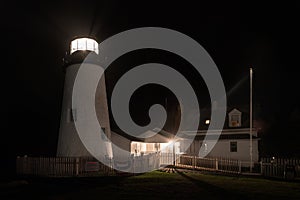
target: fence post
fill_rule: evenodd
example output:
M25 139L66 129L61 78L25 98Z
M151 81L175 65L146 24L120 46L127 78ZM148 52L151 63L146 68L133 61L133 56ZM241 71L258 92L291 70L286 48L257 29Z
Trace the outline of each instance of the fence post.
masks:
M216 157L215 162L216 168L215 166L217 172L218 170L218 159Z
M135 159L134 154L131 155L131 159L132 163L131 161L132 165L132 174L135 175Z
M79 159L80 158L76 157L75 162L75 166L76 172L75 173L77 177L79 174Z
M261 176L263 173L263 163L264 162L260 161L260 170Z
M238 162L239 166L239 173L241 173L242 169L242 161L239 160Z
M197 168L196 167L196 156L193 156L193 169Z

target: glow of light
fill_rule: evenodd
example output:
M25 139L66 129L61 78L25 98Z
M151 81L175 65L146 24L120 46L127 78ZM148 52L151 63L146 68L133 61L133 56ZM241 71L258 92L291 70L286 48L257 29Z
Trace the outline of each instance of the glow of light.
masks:
M98 44L94 39L88 38L77 38L71 42L70 49L70 54L71 54L77 51L84 51L86 50L96 52L94 53L99 54Z
M206 121L205 119L205 124L209 124L210 122L211 121L207 119Z

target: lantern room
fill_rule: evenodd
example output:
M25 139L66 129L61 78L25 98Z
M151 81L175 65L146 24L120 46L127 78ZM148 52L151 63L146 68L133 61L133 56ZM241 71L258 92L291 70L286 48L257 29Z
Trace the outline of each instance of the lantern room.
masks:
M96 53L97 54L99 54L98 44L94 39L88 38L77 38L72 41L70 45L70 54L72 54L77 51L92 51Z

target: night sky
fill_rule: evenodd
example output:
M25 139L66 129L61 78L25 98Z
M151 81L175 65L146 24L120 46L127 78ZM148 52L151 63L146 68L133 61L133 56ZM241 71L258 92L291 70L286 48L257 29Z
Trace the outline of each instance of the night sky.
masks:
M55 155L58 136L64 79L64 74L62 66L62 59L69 47L69 42L76 36L94 36L100 42L117 33L133 28L151 26L170 28L181 32L191 37L201 44L211 56L217 65L225 83L226 90L231 92L228 100L229 104L248 104L249 79L248 75L250 65L254 70L254 115L265 123L266 130L263 136L264 152L287 156L300 156L299 138L300 140L299 76L296 72L299 65L299 4L265 4L259 3L221 2L202 3L194 4L184 1L178 3L161 1L136 2L130 1L64 1L44 3L34 3L29 1L15 2L9 1L2 5L1 14L2 84L2 130L1 149L3 160L14 159L16 155ZM200 76L194 74L192 67L177 56L163 51L155 50L141 50L124 55L114 62L107 72L107 90L110 95L115 83L121 75L131 68L140 64L154 61L170 65L186 76L197 91L197 95L202 97L199 101L201 107L205 107L209 100L205 86ZM147 122L147 118L142 118L147 114L142 109L155 102L163 103L164 98L172 96L166 89L153 87L143 88L135 96L137 109L131 106L132 115L137 117L136 122L142 124ZM151 101L143 101L150 93L153 98Z

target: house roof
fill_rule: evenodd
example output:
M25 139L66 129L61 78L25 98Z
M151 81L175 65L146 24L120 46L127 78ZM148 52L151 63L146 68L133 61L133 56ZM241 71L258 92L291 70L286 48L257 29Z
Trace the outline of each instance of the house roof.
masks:
M228 113L229 115L234 114L241 114L241 112L235 108L233 109L229 112Z
M144 138L140 138L129 135L125 133L121 130L120 129L116 131L117 130L113 130L113 132L117 133L123 137L124 137L132 141L146 142L151 143L165 143L169 142L173 137L174 139L174 134L171 133L164 130L158 130L156 127L155 129L146 131L146 132L141 135L153 135L150 137Z
M228 106L224 124L221 135L220 135L219 139L249 139L249 106ZM118 129L113 131L132 141L149 142L149 143L153 142L157 142L162 143L169 142L173 137L174 139L174 134L164 130L157 131L157 129L149 130L143 134L150 135L154 136L147 138L139 138L126 134L122 130ZM200 110L201 114L200 115L200 120L198 129L196 135L196 139L204 139L206 134L210 135L206 139L214 139L218 136L213 132L217 130L211 130L207 132L209 125L205 124L205 120L210 119L211 114L211 110L205 108ZM229 127L229 113L236 113L241 114L241 127ZM179 134L179 137L184 138L193 138L195 135L195 131L191 130L186 130ZM254 126L253 131L253 139L257 139L257 131Z
M232 129L249 128L250 124L249 115L249 106L228 106L224 123L223 129ZM210 121L211 115L211 109L209 108L202 108L204 109L200 109L200 121L199 125L198 130L207 130L209 126L210 125L205 124L205 122L208 118ZM241 126L239 127L229 127L229 113L235 114L233 113L241 114Z
M222 133L219 137L216 135L209 135L205 138L208 140L220 140L237 139L250 139L250 135L248 134L234 134L222 135ZM197 140L204 140L205 136L203 135L198 135L194 138ZM252 139L259 139L258 137L254 136L253 135Z

